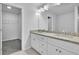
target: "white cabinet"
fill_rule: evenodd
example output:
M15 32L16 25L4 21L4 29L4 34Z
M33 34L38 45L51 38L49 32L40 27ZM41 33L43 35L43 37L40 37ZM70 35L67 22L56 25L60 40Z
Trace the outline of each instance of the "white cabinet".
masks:
M79 46L78 44L76 44L69 42L63 41L59 39L47 37L41 35L35 34L31 34L31 44L32 48L33 48L38 52L43 55L72 55L79 54L79 48L78 50Z
M73 53L69 51L67 51L63 49L53 45L49 44L48 45L48 55L72 55Z
M39 51L39 41L37 37L34 37L36 36L32 34L31 37L31 45L35 50Z
M48 44L48 55L57 55L58 54L57 50L58 52L58 48L57 47L50 44Z
M42 41L38 41L40 42L39 47L39 51L40 49L39 53L45 55L47 54L47 43Z
M42 36L33 34L31 34L31 44L32 48L33 48L38 52L41 54L46 55L47 53L47 43L43 41L45 40L43 40L44 38L43 36L43 39ZM41 41L41 37L42 39Z
M69 42L58 39L53 38L49 38L48 41L48 43L52 44L56 46L61 47L61 48L71 52L74 54L79 54L79 45L77 44L76 44Z
M73 55L75 54L71 52L61 48L58 48L58 54L61 55Z

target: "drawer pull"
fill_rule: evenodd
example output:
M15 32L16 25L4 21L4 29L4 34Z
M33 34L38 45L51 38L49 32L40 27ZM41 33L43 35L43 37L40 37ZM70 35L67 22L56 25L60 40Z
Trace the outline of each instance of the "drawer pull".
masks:
M44 46L44 44L40 44L43 46Z

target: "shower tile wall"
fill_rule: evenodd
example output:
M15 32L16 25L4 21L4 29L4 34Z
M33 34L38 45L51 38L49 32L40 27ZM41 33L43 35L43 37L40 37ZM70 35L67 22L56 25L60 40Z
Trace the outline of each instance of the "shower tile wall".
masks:
M20 27L19 29L19 23L18 22L19 18L17 17L20 17L16 14L5 12L3 12L3 41L14 39L20 39L19 33L20 31L19 32Z
M21 37L21 9L16 7L4 4L2 4L2 54L5 55L10 54L17 51L21 50L21 39L20 41ZM11 7L11 9L7 8L10 7Z

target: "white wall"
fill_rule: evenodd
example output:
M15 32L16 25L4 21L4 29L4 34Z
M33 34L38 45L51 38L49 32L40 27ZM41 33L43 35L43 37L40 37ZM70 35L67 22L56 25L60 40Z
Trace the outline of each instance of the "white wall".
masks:
M48 30L48 18L47 14L43 13L44 14L40 14L39 17L39 29Z
M12 4L9 5L11 5L22 8L22 50L26 50L26 49L30 48L30 38L29 40L30 32L29 32L33 27L37 28L38 24L37 26L37 22L39 21L36 20L35 23L33 23L34 19L36 19L35 15L35 12L30 4L16 3ZM36 24L35 26L32 24Z
M64 30L66 32L74 32L74 13L72 12L64 14L61 15L58 15L56 18L56 23L55 21L56 25L54 26L56 26L55 30L61 32Z
M22 49L25 50L29 48L30 48L31 44L30 46L30 30L34 30L38 29L38 16L34 15L36 14L36 9L35 5L34 5L30 3L26 4L28 3L24 4L26 3L13 3L15 4L11 4L11 5L22 8ZM41 19L40 24L40 29L47 29L47 23L46 19L41 16L40 17L40 21ZM42 26L42 24L43 24L43 25Z

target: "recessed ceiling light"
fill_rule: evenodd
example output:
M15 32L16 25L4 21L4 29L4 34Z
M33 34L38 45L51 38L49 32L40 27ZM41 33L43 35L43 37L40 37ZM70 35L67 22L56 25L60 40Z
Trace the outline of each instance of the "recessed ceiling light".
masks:
M8 9L12 9L12 7L11 6L7 6Z

